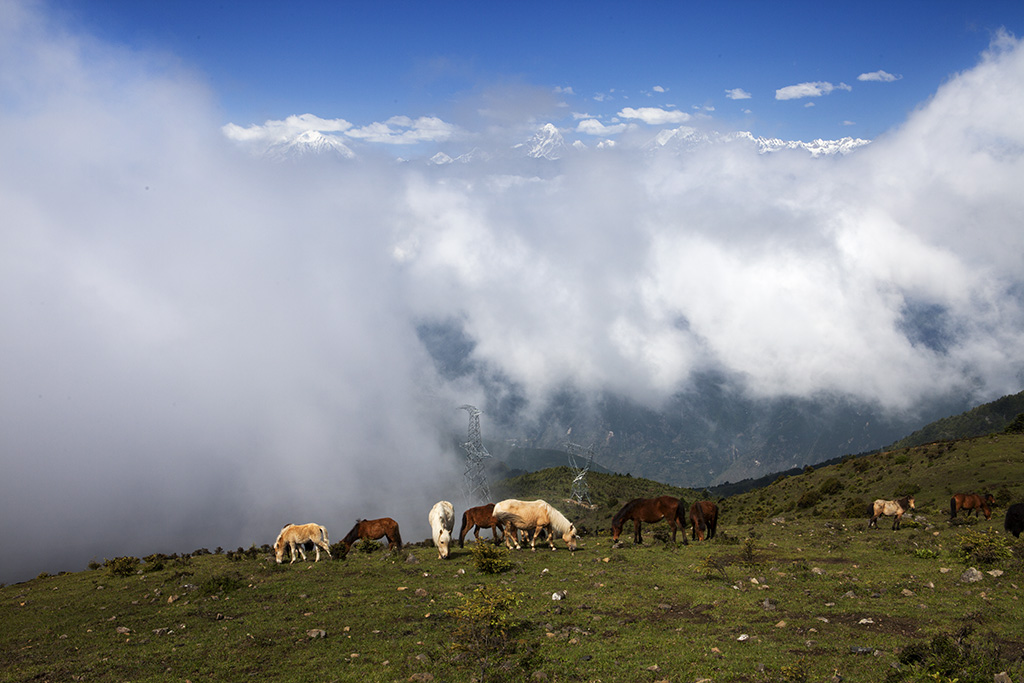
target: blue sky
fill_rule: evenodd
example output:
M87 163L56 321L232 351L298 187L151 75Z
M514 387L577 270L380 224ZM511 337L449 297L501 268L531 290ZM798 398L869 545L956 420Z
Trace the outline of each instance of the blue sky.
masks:
M20 544L14 530L32 523L53 541L7 559L0 582L84 567L91 558L270 543L284 521L394 516L411 539L427 537L426 513L463 475L449 437L467 429L462 404L520 406L504 434L484 415L488 439L534 434L551 398L568 389L585 400L610 395L656 410L712 373L743 398L860 405L913 422L927 405L977 404L1020 391L1024 382L1024 30L1022 2L826 3L593 4L565 3L312 3L294 4L0 0L0 486L0 547ZM792 139L870 138L847 154L817 157L800 148L768 152L739 135L693 145L647 144L686 138L688 128ZM246 146L305 131L333 136L354 154L279 161ZM528 158L511 148L548 122L582 145L557 160ZM419 332L426 325L449 330L467 357L438 368ZM680 471L680 480L700 485L764 474L738 447L730 471ZM429 163L435 149L454 155L476 145L489 152L464 163ZM138 522L115 536L103 530L112 517Z
M70 16L71 26L133 50L166 53L209 83L226 121L245 126L307 113L326 119L344 119L359 127L398 116L439 118L460 125L471 125L468 114L488 92L525 120L551 121L568 131L579 125L572 115L587 114L607 125L620 121L623 108L651 107L693 115L692 123L721 131L746 130L761 136L804 140L850 136L872 139L896 124L955 73L973 66L998 29L1024 34L1024 5L1019 2L808 2L550 3L404 2L362 3L190 2L150 3L98 0L88 3L62 2L55 5ZM829 94L778 100L776 92L802 84L831 84ZM896 80L857 80L882 71ZM750 96L734 100L726 91Z

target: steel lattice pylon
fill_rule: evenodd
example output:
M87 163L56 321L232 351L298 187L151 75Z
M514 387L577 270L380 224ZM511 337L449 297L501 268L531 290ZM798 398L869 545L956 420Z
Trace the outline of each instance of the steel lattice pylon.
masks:
M594 506L589 495L589 486L586 481L586 475L592 466L595 450L593 446L585 447L567 440L566 447L569 461L569 465L574 477L571 485L570 498L580 505ZM604 442L606 446L614 436L614 432L608 431ZM577 455L585 459L583 466L579 466L577 462ZM571 426L566 435L571 434Z
M586 448L573 442L567 442L566 447L568 454L569 464L574 476L571 487L570 497L580 504L592 505L589 493L589 486L586 481L586 475L592 464L595 450L591 447ZM582 467L577 466L576 455L586 458L585 463Z
M480 502L489 502L491 495L484 471L484 460L493 456L486 449L482 442L480 423L480 410L474 406L466 404L460 407L468 412L470 417L467 441L461 444L466 453L466 465L463 484L464 492L467 501Z

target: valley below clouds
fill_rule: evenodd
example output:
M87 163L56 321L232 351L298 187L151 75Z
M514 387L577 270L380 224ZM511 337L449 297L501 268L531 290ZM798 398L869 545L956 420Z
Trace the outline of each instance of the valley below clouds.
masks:
M203 78L164 56L133 53L59 30L20 5L4 5L0 31L0 446L5 470L0 482L0 538L8 549L33 545L30 555L8 555L0 581L21 580L41 571L78 570L91 558L270 543L284 523L323 522L337 541L357 518L396 517L408 541L427 537L426 513L437 499L458 499L463 463L451 437L466 435L464 404L506 406L502 421L485 422L485 437L521 438L566 388L582 396L613 395L655 412L710 373L726 378L736 395L752 400L849 401L910 419L921 405L943 402L967 406L1019 391L1024 377L1024 127L1024 44L1000 34L975 66L952 76L898 126L845 156L815 158L800 149L762 155L749 145L708 145L677 154L650 154L651 129L627 131L615 146L583 149L553 161L499 155L476 164L433 165L402 150L404 161L359 147L374 136L405 135L452 145L463 134L481 148L509 146L489 141L490 129L470 130L397 112L390 131L358 123L353 157L276 162L249 154L231 138ZM423 340L424 325L457 332L459 367L445 366Z

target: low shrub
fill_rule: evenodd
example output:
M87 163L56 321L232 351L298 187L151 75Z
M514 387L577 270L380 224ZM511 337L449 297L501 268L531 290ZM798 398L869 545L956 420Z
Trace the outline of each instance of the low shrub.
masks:
M955 558L967 564L991 565L1013 558L1011 543L1003 536L990 529L982 531L968 530L961 534L951 552Z
M472 545L471 551L473 562L476 568L483 573L494 574L505 572L514 566L511 560L509 550L505 547L481 540Z
M840 491L844 487L838 477L831 477L823 482L818 489L822 495L832 495Z
M799 508L804 509L812 507L820 501L821 495L818 490L808 490L803 493L797 501L796 506Z
M136 573L140 562L139 558L131 556L119 557L110 560L105 560L104 564L107 568L110 574L114 576L129 576Z

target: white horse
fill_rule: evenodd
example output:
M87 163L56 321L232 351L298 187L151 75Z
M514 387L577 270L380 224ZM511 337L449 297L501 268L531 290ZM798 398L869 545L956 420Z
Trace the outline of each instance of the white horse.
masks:
M576 527L559 511L543 500L527 501L508 499L495 504L493 515L506 526L505 543L510 550L514 539L516 549L521 549L518 537L518 530L533 530L531 541L531 550L535 550L536 541L541 529L548 531L548 542L552 550L554 550L553 536L557 534L566 542L570 551L574 551L577 545L576 541L577 533Z
M432 530L433 540L438 550L439 559L446 559L449 554L449 547L451 540L451 535L454 525L454 511L452 503L445 501L438 501L431 509L428 515L428 519Z
M290 549L291 563L296 562L296 547L303 561L307 561L303 547L306 542L312 542L316 551L316 562L319 561L321 547L331 557L327 530L322 526L315 523L309 523L300 525L288 524L282 529L274 543L274 547L277 564L282 563L286 545Z

